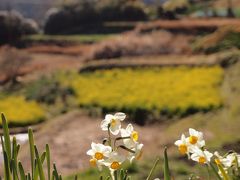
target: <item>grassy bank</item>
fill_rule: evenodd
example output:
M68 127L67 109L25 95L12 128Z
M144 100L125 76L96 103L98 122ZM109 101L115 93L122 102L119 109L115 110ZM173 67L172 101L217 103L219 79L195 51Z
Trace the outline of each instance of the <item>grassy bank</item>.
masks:
M101 41L106 39L107 38L114 36L113 34L89 34L83 35L85 34L77 35L50 35L38 34L36 35L31 35L23 37L22 41L33 43L58 43L62 42L75 43L93 43Z

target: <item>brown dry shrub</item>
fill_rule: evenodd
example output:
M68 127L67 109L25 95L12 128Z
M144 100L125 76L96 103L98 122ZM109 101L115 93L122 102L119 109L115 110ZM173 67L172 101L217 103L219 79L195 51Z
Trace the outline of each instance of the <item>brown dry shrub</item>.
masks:
M0 52L1 56L0 57L0 83L3 84L10 82L10 84L16 84L18 81L18 77L24 73L20 71L31 61L31 57L27 54L26 53L16 49L16 48L6 46L2 48Z
M214 32L199 39L194 43L194 51L198 51L196 52L202 51L207 53L211 53L232 48L240 48L240 41L239 43L240 35L240 27L238 26L226 26L220 28Z
M172 33L165 31L157 31L146 34L132 33L124 34L108 41L105 41L96 45L92 47L92 51L87 59L100 59L115 58L125 56L136 56L147 55L170 54L185 54L191 52L191 47L189 46L189 42L192 36L180 35L173 35Z

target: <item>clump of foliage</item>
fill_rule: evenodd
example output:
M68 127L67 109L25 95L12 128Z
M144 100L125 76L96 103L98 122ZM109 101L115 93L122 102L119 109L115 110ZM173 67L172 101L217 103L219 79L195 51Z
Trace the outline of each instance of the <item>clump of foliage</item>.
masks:
M23 180L38 180L36 179L45 180L45 179L52 180L61 180L62 178L60 174L58 172L55 164L51 165L51 159L49 146L50 145L46 144L46 148L44 152L43 153L39 153L39 151L34 143L33 132L30 128L28 131L29 147L30 153L29 151L31 162L31 172L27 172L24 168L21 162L18 158L18 154L20 149L20 145L17 142L16 137L13 137L12 142L11 141L8 126L7 121L4 115L2 114L1 114L3 129L3 136L1 136L1 140L2 148L4 163L4 175L3 179L8 180L14 180L18 179ZM47 167L45 172L44 168L45 164Z
M98 1L92 1L85 0L81 1L77 1L67 2L63 4L58 8L51 9L48 11L44 27L44 32L47 34L64 34L80 32L83 33L100 33L97 31L108 31L104 30L103 23L109 21L133 21L146 20L147 16L144 10L143 5L136 2L131 2L124 0L110 1L112 0Z
M200 67L196 68L182 67L175 68L133 69L118 69L97 71L89 73L76 74L72 73L68 77L65 75L60 77L62 83L66 84L72 87L76 93L77 99L80 106L88 108L98 107L101 108L103 113L106 112L118 110L127 112L133 116L132 119L161 119L165 117L182 116L190 114L199 111L207 111L221 106L222 102L219 89L223 76L223 71L220 67L216 66L214 67Z
M19 13L15 11L0 11L0 40L1 38L0 44L10 43L14 42L18 39L23 35L32 34L34 34L38 32L38 25L34 21L30 19L26 19Z
M9 118L8 123L12 126L21 126L38 123L39 122L44 120L45 118L45 112L41 106L39 105L34 101L26 101L24 97L22 96L7 96L9 97L4 97L0 99L0 109L7 114Z
M61 85L59 81L55 78L54 77L48 78L44 76L39 79L27 85L25 92L26 99L30 100L34 100L40 103L45 103L49 105L55 104L58 98L59 98L64 102L66 102L67 97L74 94L73 89L69 87L65 87Z

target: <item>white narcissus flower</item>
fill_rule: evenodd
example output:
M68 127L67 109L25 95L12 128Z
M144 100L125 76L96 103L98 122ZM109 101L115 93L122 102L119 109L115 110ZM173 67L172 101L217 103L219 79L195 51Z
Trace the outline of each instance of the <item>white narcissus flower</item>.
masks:
M214 152L215 157L216 156L215 160L216 164L220 164L227 168L231 167L233 159L229 157L229 158L224 157L220 155L219 154L218 152Z
M115 152L111 152L108 158L108 160L107 158L104 162L105 167L106 166L112 171L116 170L120 168L122 163L125 161L125 157L121 155L120 156L117 152L113 151Z
M223 158L222 164L226 167L228 168L234 165L235 163L236 165L236 161L237 159L239 165L240 163L240 155L236 153L232 153L228 154L225 158Z
M101 127L103 131L107 131L109 126L109 128L110 132L114 135L117 135L119 132L121 128L121 121L123 121L126 117L125 113L117 112L119 113L113 114L115 115L108 114L106 115L104 120L101 123Z
M205 140L203 138L203 133L195 130L195 129L190 128L189 131L190 136L187 138L189 143L192 145L196 146L200 148L203 148L201 147L205 146Z
M186 138L184 134L182 134L181 137L181 139L176 141L175 144L177 147L178 145L178 149L181 154L187 154L189 157L190 147L190 143L189 143L187 138Z
M101 171L103 163L106 158L109 157L110 153L112 152L112 148L110 146L106 146L102 144L99 143L97 144L93 142L92 141L91 148L91 149L87 151L87 155L91 156L93 158L89 160L91 161L89 161L92 166L97 166Z
M210 162L213 155L213 154L206 150L202 150L198 148L193 148L195 149L191 149L193 150L193 155L192 153L191 158L192 160L197 162L201 164L206 164Z
M123 140L124 144L126 147L132 149L130 148L134 148L135 145L138 140L138 132L136 131L134 131L134 129L132 125L133 124L128 124L127 128L126 129L122 129L120 130L121 136L121 137L125 138L128 137L130 138L124 139Z
M142 156L143 152L142 148L143 150L143 144L137 143L135 143L135 147L132 149L130 150L132 150L136 153L130 153L130 156L129 154L128 158L130 161L131 163L134 159L139 160Z

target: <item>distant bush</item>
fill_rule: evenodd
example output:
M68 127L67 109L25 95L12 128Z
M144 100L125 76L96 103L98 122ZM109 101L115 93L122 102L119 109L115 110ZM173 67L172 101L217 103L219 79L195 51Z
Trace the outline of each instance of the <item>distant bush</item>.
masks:
M114 1L110 0L106 0L101 3L97 4L97 10L101 19L101 21L140 21L147 20L147 15L144 10L144 5L140 3L136 3L130 2L123 0Z
M75 94L74 93L72 89L73 88L65 87L61 86L61 85L56 79L52 78L43 77L38 80L33 82L28 85L27 85L25 93L26 94L26 98L30 100L34 100L40 103L45 103L51 105L51 104L55 104L56 101L59 97L62 101L66 101L66 97L69 95Z
M80 106L90 109L96 107L101 108L103 113L117 111L125 111L132 115L134 120L138 121L140 119L150 120L159 119L161 120L170 117L179 116L183 116L194 113L198 111L203 111L203 112L220 107L222 103L219 90L218 88L221 82L223 74L222 68L217 67L186 68L188 67L171 68L139 69L120 69L96 71L93 73L73 74L68 77L64 76L61 77L63 83L70 85L76 93L78 100ZM137 122L141 124L145 122Z
M11 96L7 97L4 97L0 98L0 107L1 111L5 113L8 117L8 123L13 126L20 126L38 123L39 122L45 119L45 113L43 109L37 103L33 101L26 101L24 97L20 96Z
M144 10L143 6L135 3L130 3L126 1L112 1L106 0L100 3L101 2L85 1L79 1L72 3L64 4L58 9L54 8L49 10L46 15L46 19L44 27L44 32L47 34L63 34L75 32L83 32L88 33L93 31L97 32L99 28L103 28L103 22L110 21L135 21L146 20L147 16Z
M95 10L93 5L89 2L85 1L81 1L82 3L67 4L62 7L63 8L57 9L55 8L51 9L47 12L46 19L44 27L44 32L47 34L63 34L69 30L78 27L86 26L87 24L96 23L98 22L98 18L99 18Z
M15 11L8 11L10 12L4 11L0 11L0 44L9 43L16 41L19 38L23 35L30 34L34 34L38 32L38 25L32 20L28 19L24 19L23 16L19 13Z

